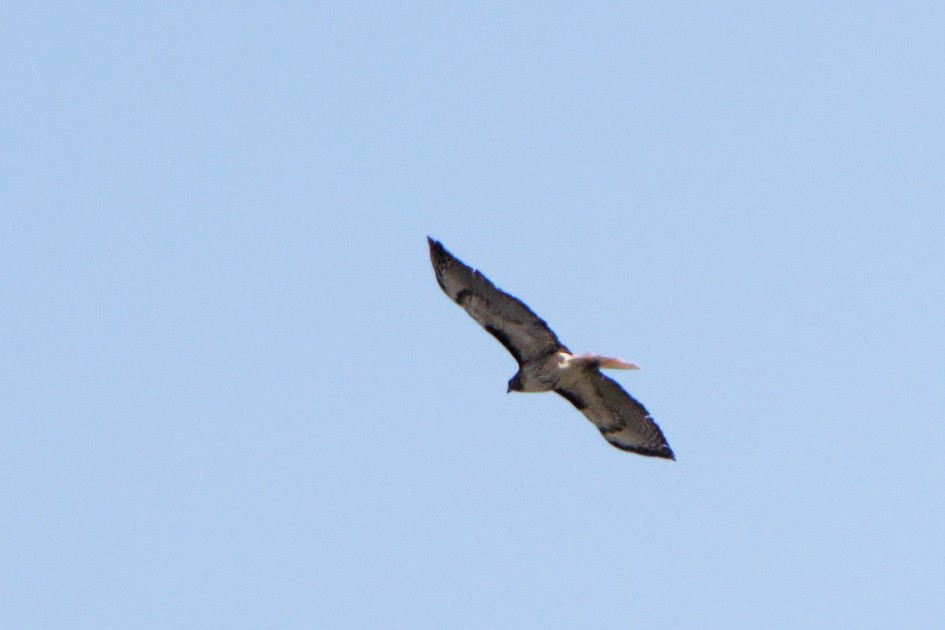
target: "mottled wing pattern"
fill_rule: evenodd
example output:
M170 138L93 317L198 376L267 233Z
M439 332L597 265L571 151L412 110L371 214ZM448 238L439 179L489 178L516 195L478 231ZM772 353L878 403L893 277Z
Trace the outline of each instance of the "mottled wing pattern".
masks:
M566 350L546 323L518 299L498 289L480 272L471 268L455 257L437 241L428 238L431 259L438 284L450 298L465 309L469 315L506 347L520 365L526 362L543 357L560 349Z
M594 369L589 369L584 377L567 388L561 388L554 390L570 402L592 422L610 444L620 449L648 456L675 459L674 454L661 431L642 404L629 395L618 383Z

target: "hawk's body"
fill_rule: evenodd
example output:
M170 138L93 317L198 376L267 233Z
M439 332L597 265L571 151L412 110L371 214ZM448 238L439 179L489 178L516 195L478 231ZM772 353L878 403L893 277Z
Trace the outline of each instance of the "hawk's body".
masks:
M537 392L554 391L565 398L594 423L608 442L618 448L644 455L674 459L673 453L659 428L642 405L623 390L620 385L600 372L599 368L636 369L635 365L618 359L591 354L573 355L557 338L553 331L520 300L499 290L480 272L472 269L453 256L438 242L428 238L431 258L438 283L445 293L506 347L519 364L519 371L510 379L508 391Z

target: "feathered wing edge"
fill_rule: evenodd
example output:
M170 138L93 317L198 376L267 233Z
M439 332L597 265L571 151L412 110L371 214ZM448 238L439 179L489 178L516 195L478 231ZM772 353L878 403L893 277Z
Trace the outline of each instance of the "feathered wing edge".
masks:
M556 392L567 400L593 423L608 442L616 448L646 456L675 460L675 456L659 427L648 413L644 406L631 396L615 381L595 370L588 370L587 377L574 386L558 388Z
M445 293L504 346L520 365L526 362L559 350L567 351L544 320L539 317L522 301L498 288L478 270L473 269L454 256L438 241L428 237L430 256L438 284Z

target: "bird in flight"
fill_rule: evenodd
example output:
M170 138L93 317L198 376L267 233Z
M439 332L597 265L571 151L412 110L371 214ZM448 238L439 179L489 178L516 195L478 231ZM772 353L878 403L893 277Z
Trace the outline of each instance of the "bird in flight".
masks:
M439 242L428 237L431 260L437 281L444 292L501 343L517 361L519 369L508 383L508 392L542 392L553 391L567 400L592 422L611 445L623 450L647 456L675 459L674 454L660 429L643 406L626 392L618 383L600 372L600 368L621 369L638 369L636 365L619 359L588 353L575 356L561 343L548 325L520 300L500 290L481 273L471 268L455 257Z

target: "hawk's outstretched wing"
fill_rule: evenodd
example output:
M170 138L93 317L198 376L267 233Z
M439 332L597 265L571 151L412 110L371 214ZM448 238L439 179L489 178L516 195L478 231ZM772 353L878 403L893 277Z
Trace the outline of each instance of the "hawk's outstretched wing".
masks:
M648 456L676 459L660 429L643 406L626 392L618 383L594 369L588 369L583 376L565 388L559 388L554 391L570 402L594 424L609 443L620 449Z
M469 267L455 257L438 242L428 237L431 259L438 284L450 298L465 309L467 313L503 344L520 365L561 350L567 351L547 324L518 299L505 293L496 287L480 272Z

